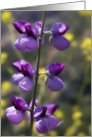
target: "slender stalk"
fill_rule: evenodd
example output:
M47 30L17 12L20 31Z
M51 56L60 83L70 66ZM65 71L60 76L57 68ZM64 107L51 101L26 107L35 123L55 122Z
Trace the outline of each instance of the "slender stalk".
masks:
M52 34L54 33L50 31L47 31L43 32L43 34Z
M33 99L31 112L30 117L31 115L30 128L30 134L32 137L33 123L33 115L35 100L36 96L37 86L39 74L39 69L40 59L41 45L43 33L44 24L45 24L46 11L44 11L42 25L41 30L39 38L39 46L38 50L37 63L36 72L35 83L34 88Z

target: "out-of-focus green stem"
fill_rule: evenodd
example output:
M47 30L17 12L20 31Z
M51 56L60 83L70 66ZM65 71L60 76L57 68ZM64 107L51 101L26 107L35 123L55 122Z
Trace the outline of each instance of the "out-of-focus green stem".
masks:
M88 76L90 66L88 62L84 63L86 64L85 75L84 73L83 82L79 92L78 102L80 105L81 100L85 90L86 86L88 82L88 78L89 74Z

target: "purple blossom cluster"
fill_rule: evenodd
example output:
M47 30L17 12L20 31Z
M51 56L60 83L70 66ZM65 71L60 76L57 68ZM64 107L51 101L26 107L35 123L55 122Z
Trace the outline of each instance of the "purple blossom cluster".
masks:
M35 26L25 21L19 20L21 21L14 22L13 24L16 29L22 36L21 36L15 41L14 46L17 49L24 52L25 51L31 52L35 50L37 48L39 48L39 38L41 31L42 23L40 22L36 22ZM58 105L49 103L45 104L44 105L39 107L38 105L38 101L39 100L35 99L35 103L33 112L33 116L35 123L36 128L39 133L45 133L51 130L52 130L58 126L59 126L60 122L58 119L53 116L53 114L59 106ZM28 62L23 60L19 60L15 62L14 61L13 65L17 70L18 72L13 75L12 78L13 82L17 85L22 92L29 92L32 88L34 84L33 78L37 76L36 75L37 70ZM28 120L31 121L31 115L30 115L32 107L33 100L32 99L28 107L28 105L25 101L25 100L20 97L11 96L11 100L13 104L14 105L10 107L5 110L6 115L9 121L14 124L19 124L24 118L25 112L28 111L29 111L27 115ZM46 74L45 81L45 85L52 91L57 91L61 90L64 86L64 83L58 76L63 70L65 67L65 65L60 63L55 62L46 66L44 74L45 73ZM67 29L71 28L69 26L64 24L65 23L55 23L51 28L49 32L50 32L50 36L49 41L55 48L61 51L66 49L68 48L70 44L68 40L62 36L69 30ZM43 36L42 39L41 45L43 45L45 41L45 39ZM47 33L46 32L46 28L44 26L43 30L43 34Z
M60 123L60 121L53 116L53 114L56 110L58 107L58 105L49 103L45 104L42 106L38 107L38 101L36 98L35 103L35 107L33 115L35 123L36 128L39 133L45 133L49 131L50 130L52 130L57 127ZM11 100L13 104L14 105L10 107L5 110L6 115L9 121L14 124L18 124L22 122L24 118L25 113L28 109L28 106L24 99L23 99L20 97L11 96ZM29 110L31 111L32 104L33 100L31 100L29 106ZM30 112L28 112L27 117L27 118L30 122L31 119L30 116Z

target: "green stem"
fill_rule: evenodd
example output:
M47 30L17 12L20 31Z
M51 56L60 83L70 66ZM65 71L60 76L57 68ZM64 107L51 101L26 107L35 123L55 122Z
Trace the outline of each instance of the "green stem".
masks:
M88 82L88 78L89 74L88 76L90 66L88 62L84 63L88 65L86 65L85 75L84 73L83 83L80 89L78 100L79 105L81 101L83 95Z
M33 125L33 121L34 117L33 119L33 113L35 101L36 96L37 86L39 74L39 68L40 60L41 46L42 38L43 34L43 30L45 22L46 12L44 11L43 19L42 23L41 32L39 38L39 46L38 50L37 63L36 71L35 84L34 89L33 98L32 107L30 115L31 119L30 124L30 135L32 136Z

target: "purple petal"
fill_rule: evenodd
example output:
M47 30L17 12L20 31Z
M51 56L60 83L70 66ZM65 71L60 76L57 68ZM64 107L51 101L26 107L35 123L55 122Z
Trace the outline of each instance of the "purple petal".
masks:
M28 25L25 25L25 28L28 36L34 37L38 37L39 35L38 29L30 24L26 24Z
M21 65L20 63L22 71L22 72L25 76L29 76L32 77L36 75L36 72L33 66L27 62L23 60L21 60Z
M28 37L27 35L23 35L17 39L14 44L15 48L19 50L24 52L25 51L31 52L35 50L37 47L38 49L38 44L36 39L31 37Z
M32 106L33 100L33 99L30 101L29 107L30 111ZM39 100L35 99L35 105L34 103L35 107L38 107L38 101Z
M63 23L57 23L53 25L50 30L54 33L53 34L58 36L62 35L67 31L69 31L67 30L71 27L67 25L66 25Z
M21 123L24 118L24 115L25 113L21 111L17 110L16 109L13 105L12 107L10 107L5 110L6 116L10 122L14 124L18 124Z
M35 25L39 32L39 28L40 30L42 26L42 22L38 22L40 21L36 22L36 25ZM45 31L46 30L44 25L43 31Z
M53 37L53 46L57 49L61 51L67 49L69 47L70 43L66 38L59 36L61 37L56 36L58 37Z
M43 106L47 108L46 113L46 115L53 115L53 114L59 106L55 104L48 103L43 105Z
M58 63L51 63L53 64L48 64L50 65L46 66L46 70L49 70L50 74L54 75L58 75L65 67L65 65Z
M28 92L32 89L33 85L33 80L31 78L25 77L19 82L19 84L18 85L21 91L24 92Z
M38 118L45 117L46 109L48 108L41 106L37 108L36 108L33 114L34 116L34 118Z
M19 73L15 73L12 77L13 82L18 85L18 84L24 77L24 75L22 73L18 72Z
M21 72L21 64L20 66L21 60L19 60L17 61L12 63L15 68L20 72Z
M46 125L47 123L48 130L52 130L56 128L58 125L59 127L60 121L53 116L47 116L45 119Z
M13 104L17 110L25 111L28 110L28 106L24 99L23 99L20 97L11 96L11 100Z
M45 118L41 118L37 120L35 124L37 132L40 133L47 133L48 132L48 128L46 124Z
M14 61L13 65L16 69L24 74L24 76L28 76L32 77L35 76L36 72L34 68L31 64L26 61L22 60L19 60L15 62Z
M25 27L23 27L27 24L30 24L28 22L21 20L19 21L17 21L13 23L14 26L19 33L24 34L26 33Z
M27 118L30 122L31 119L30 118L30 112L28 112L27 114Z
M48 116L44 118L41 118L37 120L35 125L38 132L41 133L46 133L50 130L52 130L56 128L58 126L59 126L60 123L58 119L57 119L53 116Z
M64 87L64 85L63 81L59 78L55 76L50 76L47 83L48 88L52 91L58 91Z

